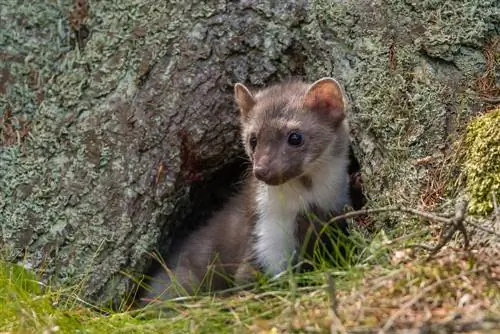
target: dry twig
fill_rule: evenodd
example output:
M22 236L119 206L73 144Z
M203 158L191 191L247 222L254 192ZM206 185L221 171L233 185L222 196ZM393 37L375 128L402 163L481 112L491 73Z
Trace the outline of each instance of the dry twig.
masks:
M500 238L500 233L495 232L494 230L488 229L482 226L472 222L468 221L467 224L470 225L475 228L482 231L493 235Z
M457 230L463 235L464 241L464 248L468 250L469 244L469 238L464 223L466 217L467 205L467 201L463 200L457 201L454 217L450 218L440 216L427 212L397 205L378 208L353 211L334 217L328 221L328 224L338 221L359 216L387 212L402 212L412 214L426 219L444 224L443 232L437 245L433 247L422 245L412 245L412 247L419 247L430 251L429 258L433 256L445 245L449 242Z
M331 308L336 315L338 316L338 303L336 293L336 289L335 282L331 273L327 272L329 273L326 273L327 285L328 293L330 297L331 303Z
M491 193L492 197L493 207L493 215L495 223L499 223L500 221L500 209L498 206L498 204L495 192L492 191Z
M331 333L346 333L346 330L343 325L339 317L338 312L338 303L337 299L335 282L331 273L326 273L327 286L327 290L330 297L331 305L330 310L332 318L332 322L330 328Z

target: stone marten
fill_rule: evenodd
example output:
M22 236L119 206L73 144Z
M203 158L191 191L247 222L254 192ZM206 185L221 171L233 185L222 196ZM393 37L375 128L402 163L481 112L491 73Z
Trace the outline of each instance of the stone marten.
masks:
M241 191L227 202L223 209L218 212L202 227L187 238L166 262L168 270L161 270L150 280L151 289L146 294L145 299L165 299L185 293L191 294L201 291L211 291L225 289L235 282L249 281L255 272L273 276L285 270L301 253L301 249L312 252L311 243L318 239L317 233L322 224L309 216L310 211L323 220L341 212L349 202L349 179L348 175L349 131L345 113L345 98L341 87L335 79L326 77L311 84L295 81L275 85L253 93L241 83L235 85L235 99L240 111L241 138L252 167Z

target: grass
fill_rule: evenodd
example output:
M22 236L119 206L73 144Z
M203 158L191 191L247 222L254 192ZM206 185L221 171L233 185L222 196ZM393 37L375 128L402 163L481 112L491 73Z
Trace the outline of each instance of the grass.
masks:
M306 332L373 332L406 328L426 329L432 332L456 332L474 330L486 332L500 332L500 250L493 248L479 248L466 251L448 246L430 261L424 261L423 251L407 247L411 243L437 241L432 231L439 230L439 226L425 225L426 233L420 233L418 223L412 222L395 230L405 231L406 237L398 238L380 233L366 244L353 263L340 268L324 267L320 270L301 274L287 274L277 279L265 281L253 290L240 291L224 296L200 296L168 301L160 309L158 303L136 311L126 307L118 311L99 309L84 303L74 294L74 290L42 286L34 275L16 264L0 263L0 333L131 333L157 332L164 333L223 333L242 332L265 333ZM412 225L414 233L407 233Z

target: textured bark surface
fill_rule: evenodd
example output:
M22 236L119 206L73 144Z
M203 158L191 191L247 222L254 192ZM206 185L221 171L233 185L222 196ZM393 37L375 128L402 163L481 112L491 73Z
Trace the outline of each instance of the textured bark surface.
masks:
M350 112L354 149L361 163L367 194L375 202L417 203L430 168L414 165L413 160L431 155L441 159L447 141L480 106L473 81L485 71L484 46L499 32L500 16L496 1L309 1L208 1L161 2L144 0L86 2L81 0L19 6L14 0L1 7L0 64L0 141L0 200L1 246L8 260L22 262L27 266L43 270L44 276L64 285L80 285L80 297L102 302L125 295L131 281L124 273L144 272L150 263L150 253L192 209L192 183L205 179L240 155L237 112L232 100L232 85L239 81L258 87L296 75L309 80L331 75L342 81L352 102Z

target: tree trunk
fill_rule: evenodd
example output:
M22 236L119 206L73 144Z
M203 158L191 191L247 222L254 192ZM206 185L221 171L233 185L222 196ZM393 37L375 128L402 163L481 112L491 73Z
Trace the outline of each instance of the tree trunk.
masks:
M151 262L151 252L171 236L172 230L197 210L194 190L199 189L220 170L242 156L238 130L238 114L232 98L233 83L240 82L259 87L295 76L310 80L332 75L343 83L352 102L349 112L354 150L360 162L368 197L375 203L399 200L409 204L418 203L433 165L412 165L416 159L432 156L439 162L451 137L480 106L473 81L491 65L482 53L499 30L500 18L494 0L413 2L391 1L184 1L180 3L139 0L90 2L81 0L19 6L12 1L1 8L0 69L1 147L0 158L0 201L1 245L7 259L41 270L44 277L67 286L81 284L80 297L101 303L124 296L132 284L129 275L146 271Z

